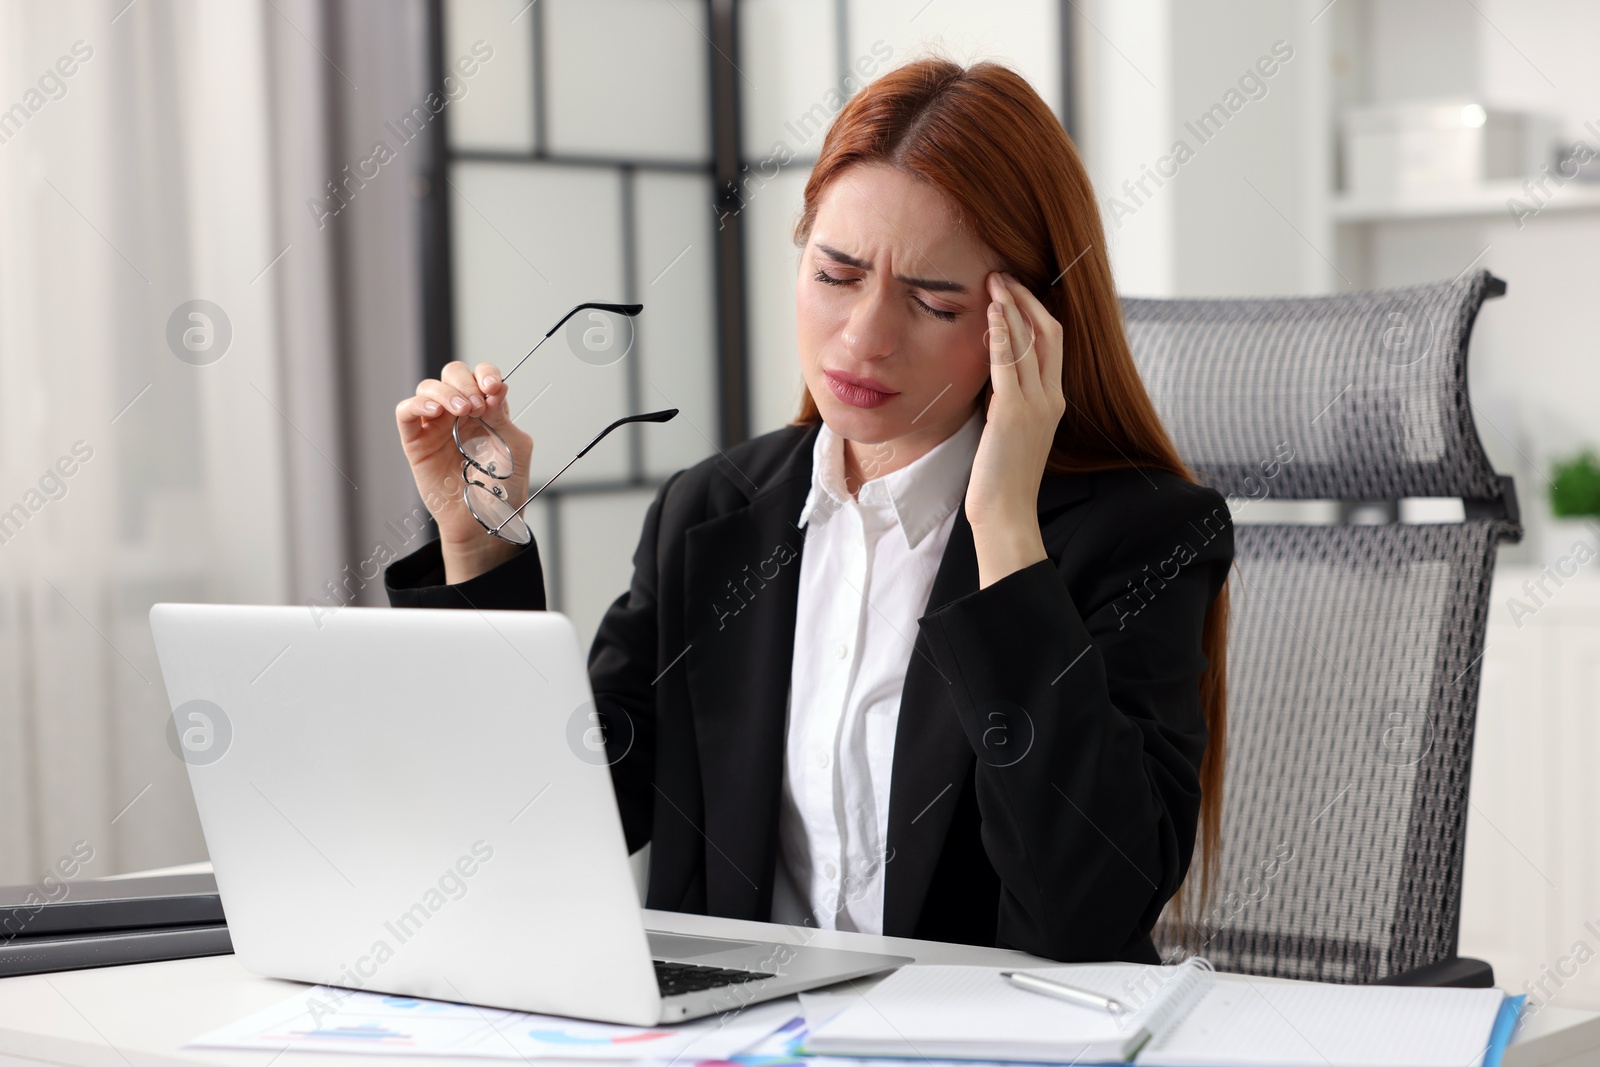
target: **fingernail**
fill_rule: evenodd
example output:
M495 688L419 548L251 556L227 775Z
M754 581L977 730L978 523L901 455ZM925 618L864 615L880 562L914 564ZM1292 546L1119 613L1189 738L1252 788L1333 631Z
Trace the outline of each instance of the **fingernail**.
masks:
M458 414L462 413L466 407L466 402L459 396L451 399L449 402L450 409L454 412Z
M428 402L424 407L425 414L434 415L439 413L441 409L437 403L433 402Z
M492 389L500 380L497 376L489 375L484 379L483 386L484 390Z

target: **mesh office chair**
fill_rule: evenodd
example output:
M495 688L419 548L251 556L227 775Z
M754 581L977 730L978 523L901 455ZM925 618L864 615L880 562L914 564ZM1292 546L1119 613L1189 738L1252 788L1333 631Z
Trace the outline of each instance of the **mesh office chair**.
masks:
M1228 733L1220 877L1211 906L1182 931L1165 919L1155 933L1165 955L1198 950L1222 970L1327 981L1491 985L1489 965L1456 957L1472 742L1496 545L1522 536L1512 479L1495 474L1480 444L1466 392L1467 343L1481 302L1504 293L1505 283L1482 271L1451 283L1314 298L1180 300L1124 299L1127 329L1138 367L1180 453L1205 483L1244 502L1237 524L1228 657ZM1387 503L1391 515L1406 496L1463 498L1466 521L1437 524L1264 525L1246 522L1250 501L1264 499Z

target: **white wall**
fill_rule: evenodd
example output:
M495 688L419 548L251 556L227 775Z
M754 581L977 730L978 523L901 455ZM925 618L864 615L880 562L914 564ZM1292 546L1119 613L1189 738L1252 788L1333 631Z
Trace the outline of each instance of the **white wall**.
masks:
M1302 25L1296 6L1276 0L1235 0L1229 3L1174 4L1172 11L1174 39L1172 98L1174 135L1196 153L1169 183L1173 201L1174 292L1186 295L1283 295L1300 291L1299 268L1308 209L1300 176L1307 163L1297 139L1297 102L1318 59L1317 28Z
M1175 15L1168 0L1086 0L1074 8L1075 73L1077 144L1100 198L1114 276L1121 291L1148 296L1172 295L1176 287L1175 186L1171 182L1152 196L1135 198L1122 189L1123 182L1135 181L1169 151L1175 138L1173 36ZM1107 205L1107 197L1118 197L1132 213Z

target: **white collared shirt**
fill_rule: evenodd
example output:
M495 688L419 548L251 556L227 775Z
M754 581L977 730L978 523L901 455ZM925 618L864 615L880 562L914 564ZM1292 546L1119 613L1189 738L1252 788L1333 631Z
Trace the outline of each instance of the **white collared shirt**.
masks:
M902 690L919 624L965 493L985 419L980 408L960 429L906 467L865 482L853 500L845 487L842 440L824 422L814 443L812 487L796 524L806 530L800 576L779 823L779 852L772 921L881 934L891 773ZM870 447L862 466L889 462L891 444Z

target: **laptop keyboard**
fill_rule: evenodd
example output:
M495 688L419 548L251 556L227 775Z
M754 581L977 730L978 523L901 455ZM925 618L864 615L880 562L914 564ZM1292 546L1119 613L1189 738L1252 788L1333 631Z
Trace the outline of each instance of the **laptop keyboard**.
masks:
M774 977L771 973L713 967L653 959L659 988L663 996L670 996Z

